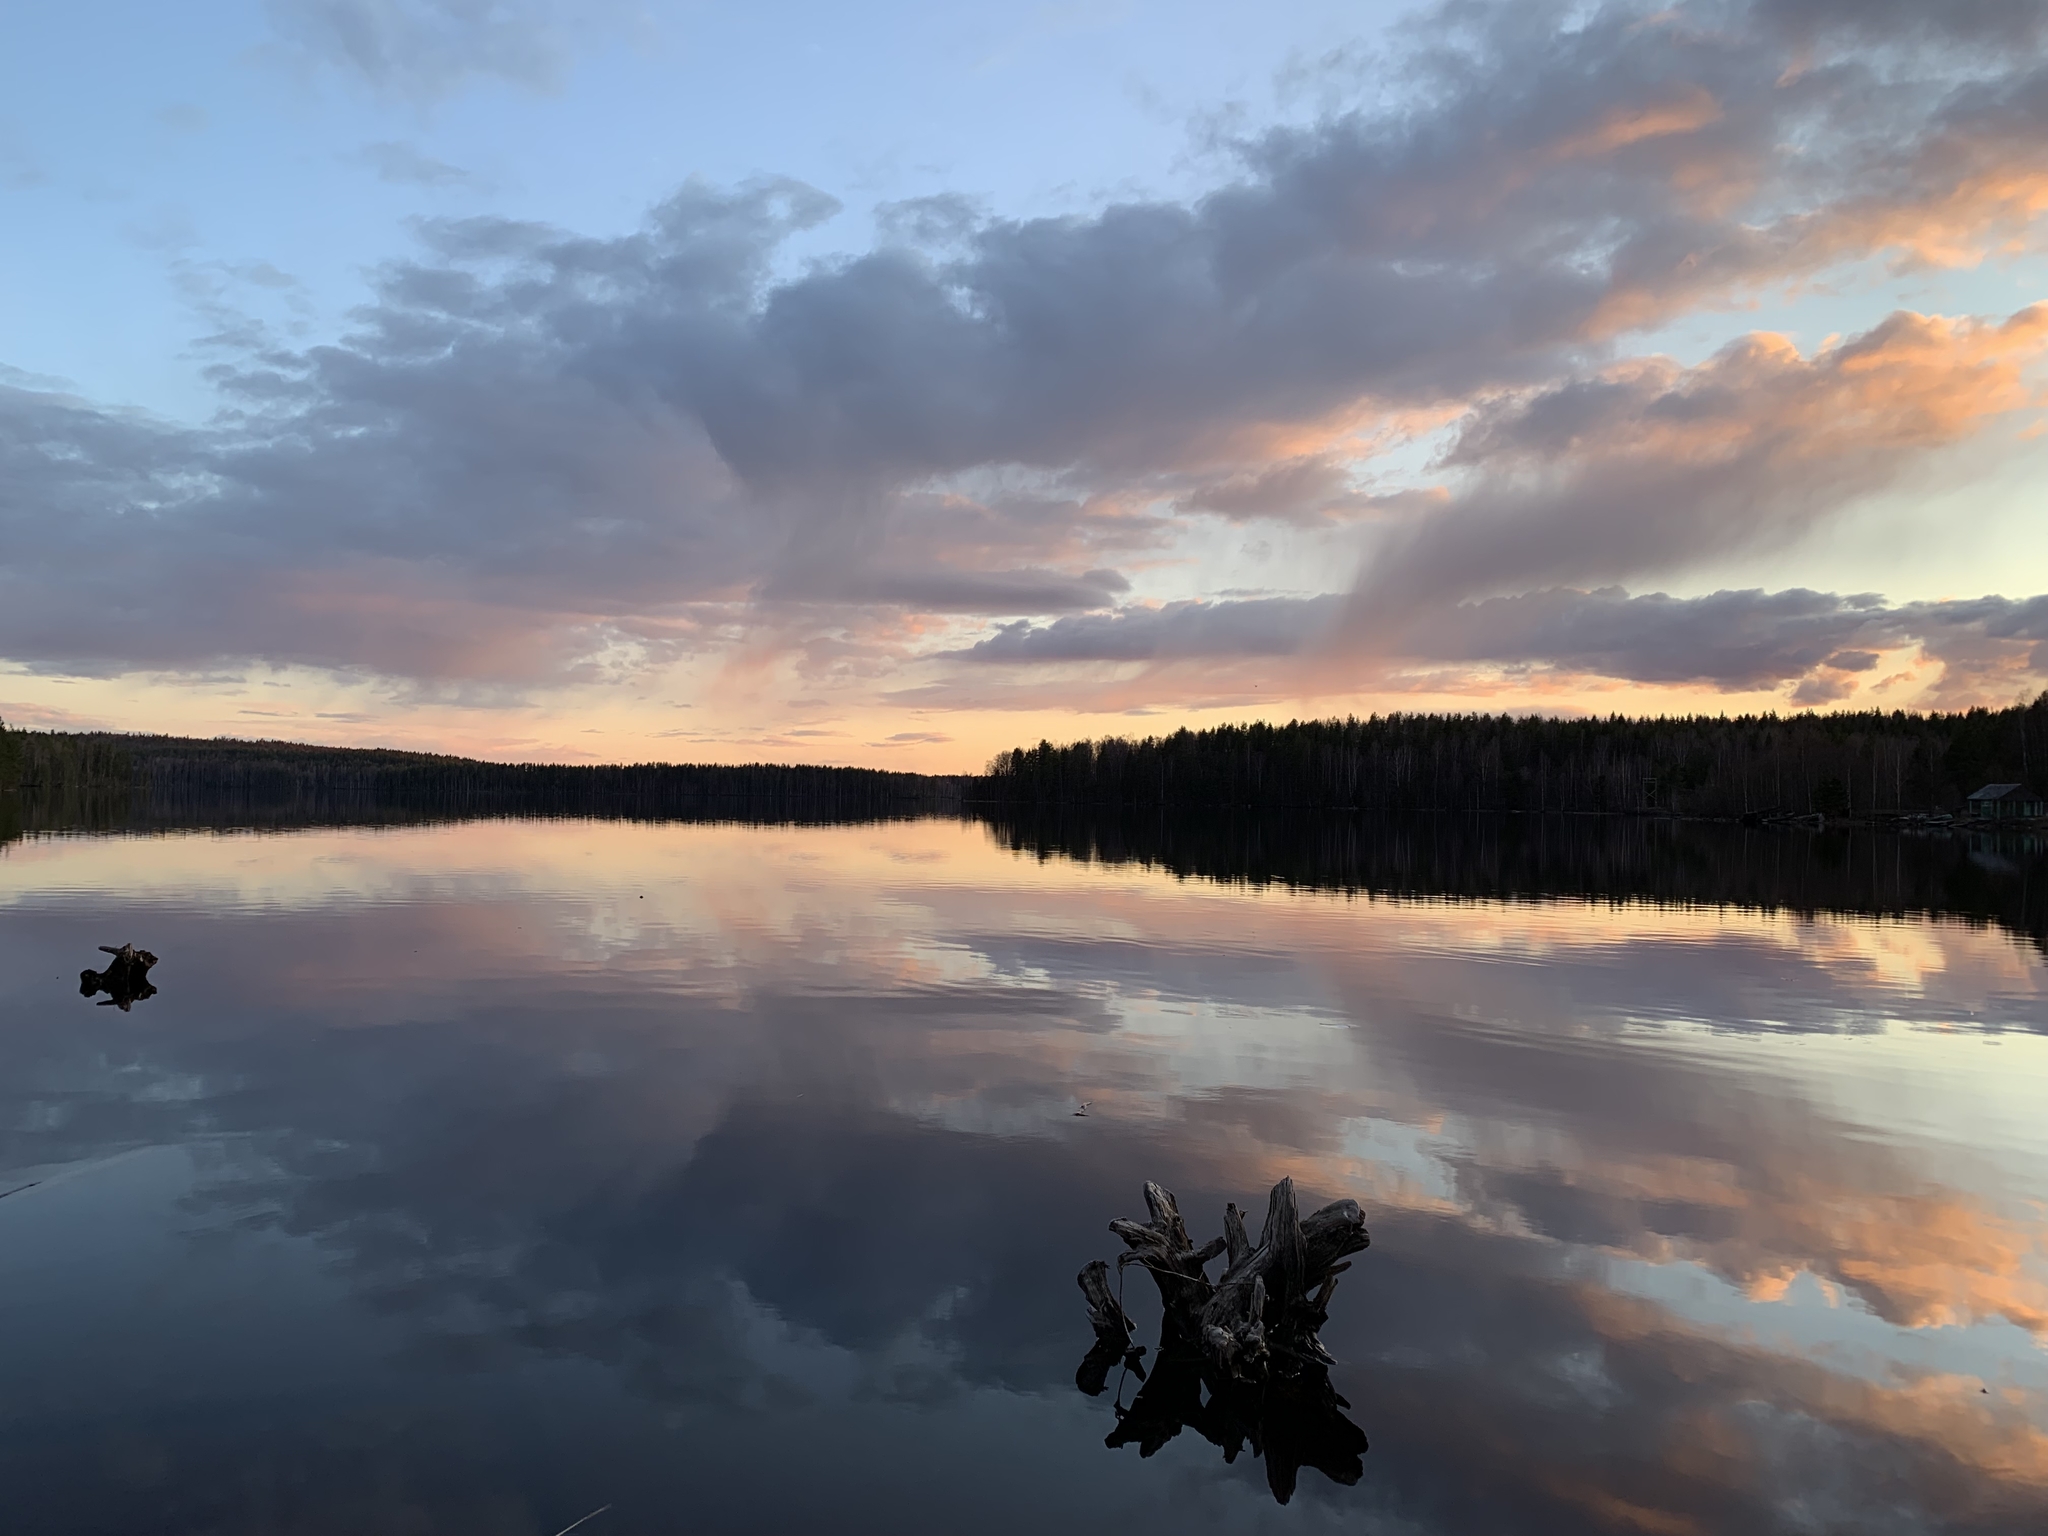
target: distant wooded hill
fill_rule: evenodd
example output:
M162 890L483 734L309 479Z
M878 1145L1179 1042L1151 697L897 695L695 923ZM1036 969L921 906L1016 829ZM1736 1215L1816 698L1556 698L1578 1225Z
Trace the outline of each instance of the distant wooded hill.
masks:
M669 765L575 766L496 763L403 751L322 747L271 741L207 740L159 736L8 731L0 727L0 788L19 788L78 824L92 825L142 814L148 820L216 819L221 815L260 821L392 819L482 814L559 815L735 816L745 819L831 820L958 810L962 779L857 768L767 765Z
M96 824L93 806L141 798L154 820L204 811L279 820L493 814L703 816L802 820L954 812L969 804L1211 808L1669 813L1711 817L1901 813L1954 808L1985 782L2035 783L2048 745L2048 693L2025 707L1967 712L1567 720L1486 715L1405 715L1179 731L1164 737L1041 744L998 754L983 776L933 776L868 769L758 764L584 766L505 764L410 752L102 733L0 731L0 788L27 789L44 804L71 803L79 824Z
M1967 712L1568 720L1487 715L1410 715L1183 730L1164 737L1041 744L998 754L974 789L976 796L1008 804L1552 812L1660 811L1699 816L1901 813L1957 807L1986 781L2034 782L2048 748L2048 693L2025 707Z

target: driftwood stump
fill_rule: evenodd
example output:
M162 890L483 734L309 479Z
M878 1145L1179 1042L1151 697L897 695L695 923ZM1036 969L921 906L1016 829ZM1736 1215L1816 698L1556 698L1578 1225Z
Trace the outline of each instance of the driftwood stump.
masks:
M1091 1396L1104 1390L1108 1369L1121 1359L1145 1383L1107 1441L1112 1448L1135 1442L1146 1457L1190 1425L1233 1459L1246 1443L1266 1460L1269 1485L1280 1503L1291 1497L1300 1466L1315 1466L1340 1484L1359 1480L1367 1438L1340 1410L1349 1406L1327 1379L1332 1358L1318 1337L1346 1258L1370 1245L1359 1206L1347 1198L1301 1218L1291 1178L1274 1185L1258 1242L1253 1244L1239 1208L1226 1205L1223 1235L1197 1247L1190 1238L1173 1194L1152 1182L1144 1190L1150 1221L1114 1220L1109 1226L1128 1246L1117 1267L1139 1264L1155 1278L1163 1308L1159 1357L1148 1382L1130 1345L1131 1323L1109 1285L1107 1263L1094 1260L1078 1277L1097 1340L1077 1374L1077 1385ZM1205 1267L1219 1256L1226 1260L1221 1276L1212 1282Z
M89 998L104 990L110 995L100 1005L112 1004L127 1012L133 1002L153 996L157 990L148 979L147 973L157 962L157 956L125 943L118 948L102 945L99 949L115 958L102 972L87 968L81 974L80 994Z
M1137 1263L1154 1275L1165 1311L1161 1348L1185 1347L1202 1356L1218 1376L1243 1382L1261 1382L1271 1374L1292 1377L1309 1367L1334 1363L1318 1337L1346 1257L1370 1245L1358 1203L1347 1198L1301 1218L1291 1178L1274 1185L1258 1244L1251 1243L1242 1213L1233 1203L1226 1206L1223 1235L1196 1249L1172 1194L1151 1182L1144 1187L1151 1222L1113 1220L1109 1226L1131 1250L1118 1258L1119 1267ZM1226 1269L1213 1284L1204 1274L1207 1263L1226 1256Z

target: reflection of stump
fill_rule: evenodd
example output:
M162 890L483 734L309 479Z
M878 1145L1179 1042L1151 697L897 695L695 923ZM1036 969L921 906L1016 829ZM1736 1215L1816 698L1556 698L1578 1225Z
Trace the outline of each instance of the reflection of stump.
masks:
M1107 1442L1112 1448L1136 1442L1145 1457L1190 1425L1233 1459L1246 1443L1266 1460L1269 1486L1282 1504L1291 1497L1300 1466L1314 1466L1342 1485L1357 1482L1367 1438L1340 1410L1348 1406L1331 1385L1319 1332L1347 1256L1368 1247L1369 1240L1357 1202L1344 1199L1300 1218L1291 1178L1273 1187L1259 1242L1253 1245L1237 1206L1226 1206L1224 1236L1195 1248L1172 1194L1151 1182L1144 1187L1150 1222L1112 1221L1111 1228L1131 1249L1118 1262L1146 1267L1159 1287L1164 1313L1159 1358L1152 1376L1128 1408L1118 1407L1119 1424ZM1129 1339L1129 1321L1108 1288L1106 1263L1094 1261L1078 1277L1098 1339L1076 1381L1094 1396ZM1227 1259L1223 1275L1211 1283L1204 1268L1219 1255Z
M1141 1359L1146 1353L1145 1347L1132 1344L1133 1322L1123 1311L1119 1296L1112 1292L1108 1278L1108 1265L1097 1259L1086 1265L1077 1277L1097 1340L1077 1371L1076 1384L1086 1396L1098 1396L1105 1388L1109 1370L1120 1365L1135 1372L1141 1382L1146 1378Z
M100 949L114 958L104 971L84 970L81 974L81 996L92 997L102 990L110 994L102 1005L110 1003L127 1012L132 1002L153 996L156 990L146 974L157 962L157 956L125 943L118 948L101 945Z
M1245 1446L1265 1462L1268 1486L1282 1505L1293 1497L1301 1467L1312 1467L1342 1486L1353 1486L1361 1479L1368 1438L1343 1411L1350 1404L1334 1390L1326 1371L1311 1368L1292 1380L1276 1379L1256 1388L1233 1382L1218 1382L1196 1356L1162 1353L1153 1373L1127 1408L1118 1408L1118 1424L1104 1442L1111 1450L1136 1443L1141 1457L1149 1457L1186 1427L1222 1450L1226 1463L1234 1463Z

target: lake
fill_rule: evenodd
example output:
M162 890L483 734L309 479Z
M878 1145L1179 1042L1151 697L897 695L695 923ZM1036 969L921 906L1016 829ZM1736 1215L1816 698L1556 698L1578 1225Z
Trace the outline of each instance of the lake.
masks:
M0 1481L10 1533L503 1533L777 1532L1919 1533L2048 1530L2048 1000L2037 849L1771 832L1647 835L1423 820L1336 839L1326 829L1153 833L930 820L815 826L553 821L25 836L0 847ZM1122 1251L1107 1222L1142 1215L1145 1180L1175 1191L1198 1241L1290 1176L1310 1207L1353 1196L1371 1229L1322 1331L1349 1429L1267 1422L1231 1457L1122 1368L1092 1397L1075 1380L1092 1340L1075 1274ZM80 996L78 972L124 941L156 953L155 994L122 1009ZM1124 1303L1154 1344L1159 1298L1133 1269Z

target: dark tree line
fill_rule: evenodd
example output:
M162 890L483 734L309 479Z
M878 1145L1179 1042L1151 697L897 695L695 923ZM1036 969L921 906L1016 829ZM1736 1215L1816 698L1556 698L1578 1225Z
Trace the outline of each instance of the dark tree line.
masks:
M1935 714L1877 712L1727 717L1564 719L1412 714L1177 731L1170 736L1039 745L998 754L969 793L976 799L1013 804L1549 812L1666 812L1696 816L1894 814L1953 808L1986 781L2037 782L2048 740L2048 693L2027 706Z
M447 756L376 749L326 748L276 742L0 731L0 788L19 788L41 823L75 818L80 825L239 821L407 820L476 815L630 816L791 820L835 820L958 811L962 779L868 769L758 764L577 766L492 763Z
M0 721L0 791L51 788L78 790L127 786L134 781L135 763L116 737L10 730Z
M820 819L958 811L964 799L997 804L1552 812L1662 812L1696 816L1883 815L1952 808L1985 781L2038 783L2037 765L2048 748L2048 693L2029 705L1994 711L1570 720L1484 715L1409 715L1182 730L1164 737L1041 744L999 754L976 780L851 768L757 764L576 766L490 763L433 754L246 741L0 730L0 787L84 806L132 795L159 817L238 809L253 817L360 817L367 814L710 815Z

